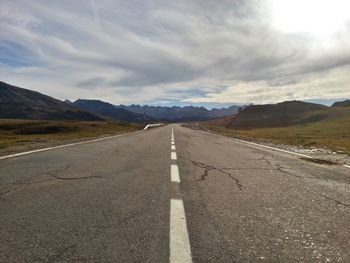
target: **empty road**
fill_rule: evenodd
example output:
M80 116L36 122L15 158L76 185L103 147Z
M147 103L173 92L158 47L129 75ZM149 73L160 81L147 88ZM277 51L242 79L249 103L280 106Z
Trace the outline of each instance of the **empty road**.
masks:
M350 262L350 169L344 167L321 165L302 160L296 156L242 143L220 136L175 125L169 125L119 137L0 160L0 262L183 262Z

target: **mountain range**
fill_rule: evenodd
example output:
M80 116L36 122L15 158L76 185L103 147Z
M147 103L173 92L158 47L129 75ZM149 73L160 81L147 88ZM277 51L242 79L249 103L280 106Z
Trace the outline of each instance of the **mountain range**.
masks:
M187 106L183 107L176 106L170 107L163 106L133 105L120 105L116 106L112 104L98 100L79 99L73 102L67 100L64 102L34 91L17 87L0 81L0 118L15 119L25 119L70 120L79 120L98 121L111 120L135 123L164 121L169 122L210 121L217 124L232 128L248 128L279 127L316 122L337 114L342 112L342 108L350 107L350 100L333 103L332 107L299 101L289 101L275 104L236 106L236 105L226 108L218 109L216 108L209 110L204 107Z
M140 105L132 105L128 106L122 105L116 106L106 102L98 100L79 99L73 102L67 100L64 102L34 91L17 87L0 81L0 118L15 119L39 119L56 120L112 120L124 122L135 122L133 123L148 122L166 121L173 122L198 121L208 120L237 113L240 107L234 105L228 108L216 109L216 108L209 110L203 107L186 106L182 107L174 106L172 107Z
M234 105L230 107L218 109L216 108L209 110L204 107L187 106L183 107L175 106L171 107L161 106L153 106L143 105L145 106L135 105L126 106L124 105L120 105L116 107L127 110L140 114L144 114L158 120L177 122L196 121L200 121L207 120L230 115L236 114L240 108L246 106L238 106Z
M148 122L155 121L154 119L146 115L137 113L121 108L119 108L109 103L98 100L91 100L79 99L71 103L73 106L79 109L94 113L94 114L98 115L103 118L109 120L114 120L126 122L135 122L133 123Z

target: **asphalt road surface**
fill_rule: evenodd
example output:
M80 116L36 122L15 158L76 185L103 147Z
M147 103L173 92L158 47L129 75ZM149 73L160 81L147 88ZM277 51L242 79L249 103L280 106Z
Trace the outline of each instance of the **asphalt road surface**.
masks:
M297 156L242 143L220 136L175 125L169 125L119 137L0 160L0 262L200 262L350 262L350 169L339 166L321 165L302 160ZM172 141L172 126L175 132Z

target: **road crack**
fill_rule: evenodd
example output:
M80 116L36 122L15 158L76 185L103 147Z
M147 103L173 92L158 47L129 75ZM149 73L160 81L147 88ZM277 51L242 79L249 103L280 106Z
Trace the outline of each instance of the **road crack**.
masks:
M260 158L255 160L261 161L265 161L267 165L271 167L269 170L278 171L285 174L293 176L297 178L314 178L312 177L304 177L297 174L291 172L287 170L289 168L287 168L282 165L277 163L273 163L270 159L267 158L267 154L262 154L264 155Z
M276 166L271 162L271 160L267 158L267 154L265 154L260 158L255 160L261 161L265 161L267 165L271 166L272 167Z
M337 205L341 205L346 207L350 207L350 204L346 203L343 202L337 199L321 194L318 194L314 192L306 190L306 192L307 192L315 196L321 197L333 202L337 204Z
M54 175L52 176L58 180L78 180L85 179L100 178L104 178L104 177L96 175L83 176L77 177L61 177Z
M283 165L277 164L276 163L276 168L271 170L275 170L286 174L291 175L297 178L310 178L308 177L303 177L294 173L290 172L286 170L288 168L281 166Z
M40 181L38 177L34 178L37 180L31 181L16 181L12 183L9 183L9 188L4 191L0 193L0 198L3 199L5 195L9 194L13 192L17 191L29 186L36 185L53 181L58 180L63 181L84 180L97 178L98 179L105 178L102 176L93 174L84 176L74 177L69 177L57 176L58 172L64 171L68 169L68 167L64 167L63 169L56 169L52 171L50 171L45 174L41 180Z
M270 159L267 158L267 154L264 154L261 158L257 159L254 159L254 160L267 162L266 163L268 167L259 168L255 167L251 168L218 168L214 166L206 164L202 162L191 160L192 164L198 167L203 169L204 171L200 178L195 181L205 181L211 171L215 171L214 170L226 175L233 180L234 180L239 190L243 190L243 186L237 178L229 172L227 171L240 171L259 170L272 171L276 171L298 178L315 178L313 177L304 177L290 171L288 171L288 168L283 166L283 165L277 163L273 163Z
M210 171L214 171L214 170L226 175L235 182L236 185L239 190L242 191L243 187L243 186L240 182L240 180L235 177L230 173L221 168L219 168L205 164L201 162L191 160L192 164L200 168L204 169L204 173L202 174L201 178L196 180L197 181L205 181L207 176L208 176Z

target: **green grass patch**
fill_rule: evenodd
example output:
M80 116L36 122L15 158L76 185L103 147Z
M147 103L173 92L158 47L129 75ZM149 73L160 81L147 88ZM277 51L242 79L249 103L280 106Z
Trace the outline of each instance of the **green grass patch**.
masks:
M9 147L9 145L5 143L0 143L0 149L5 149Z

